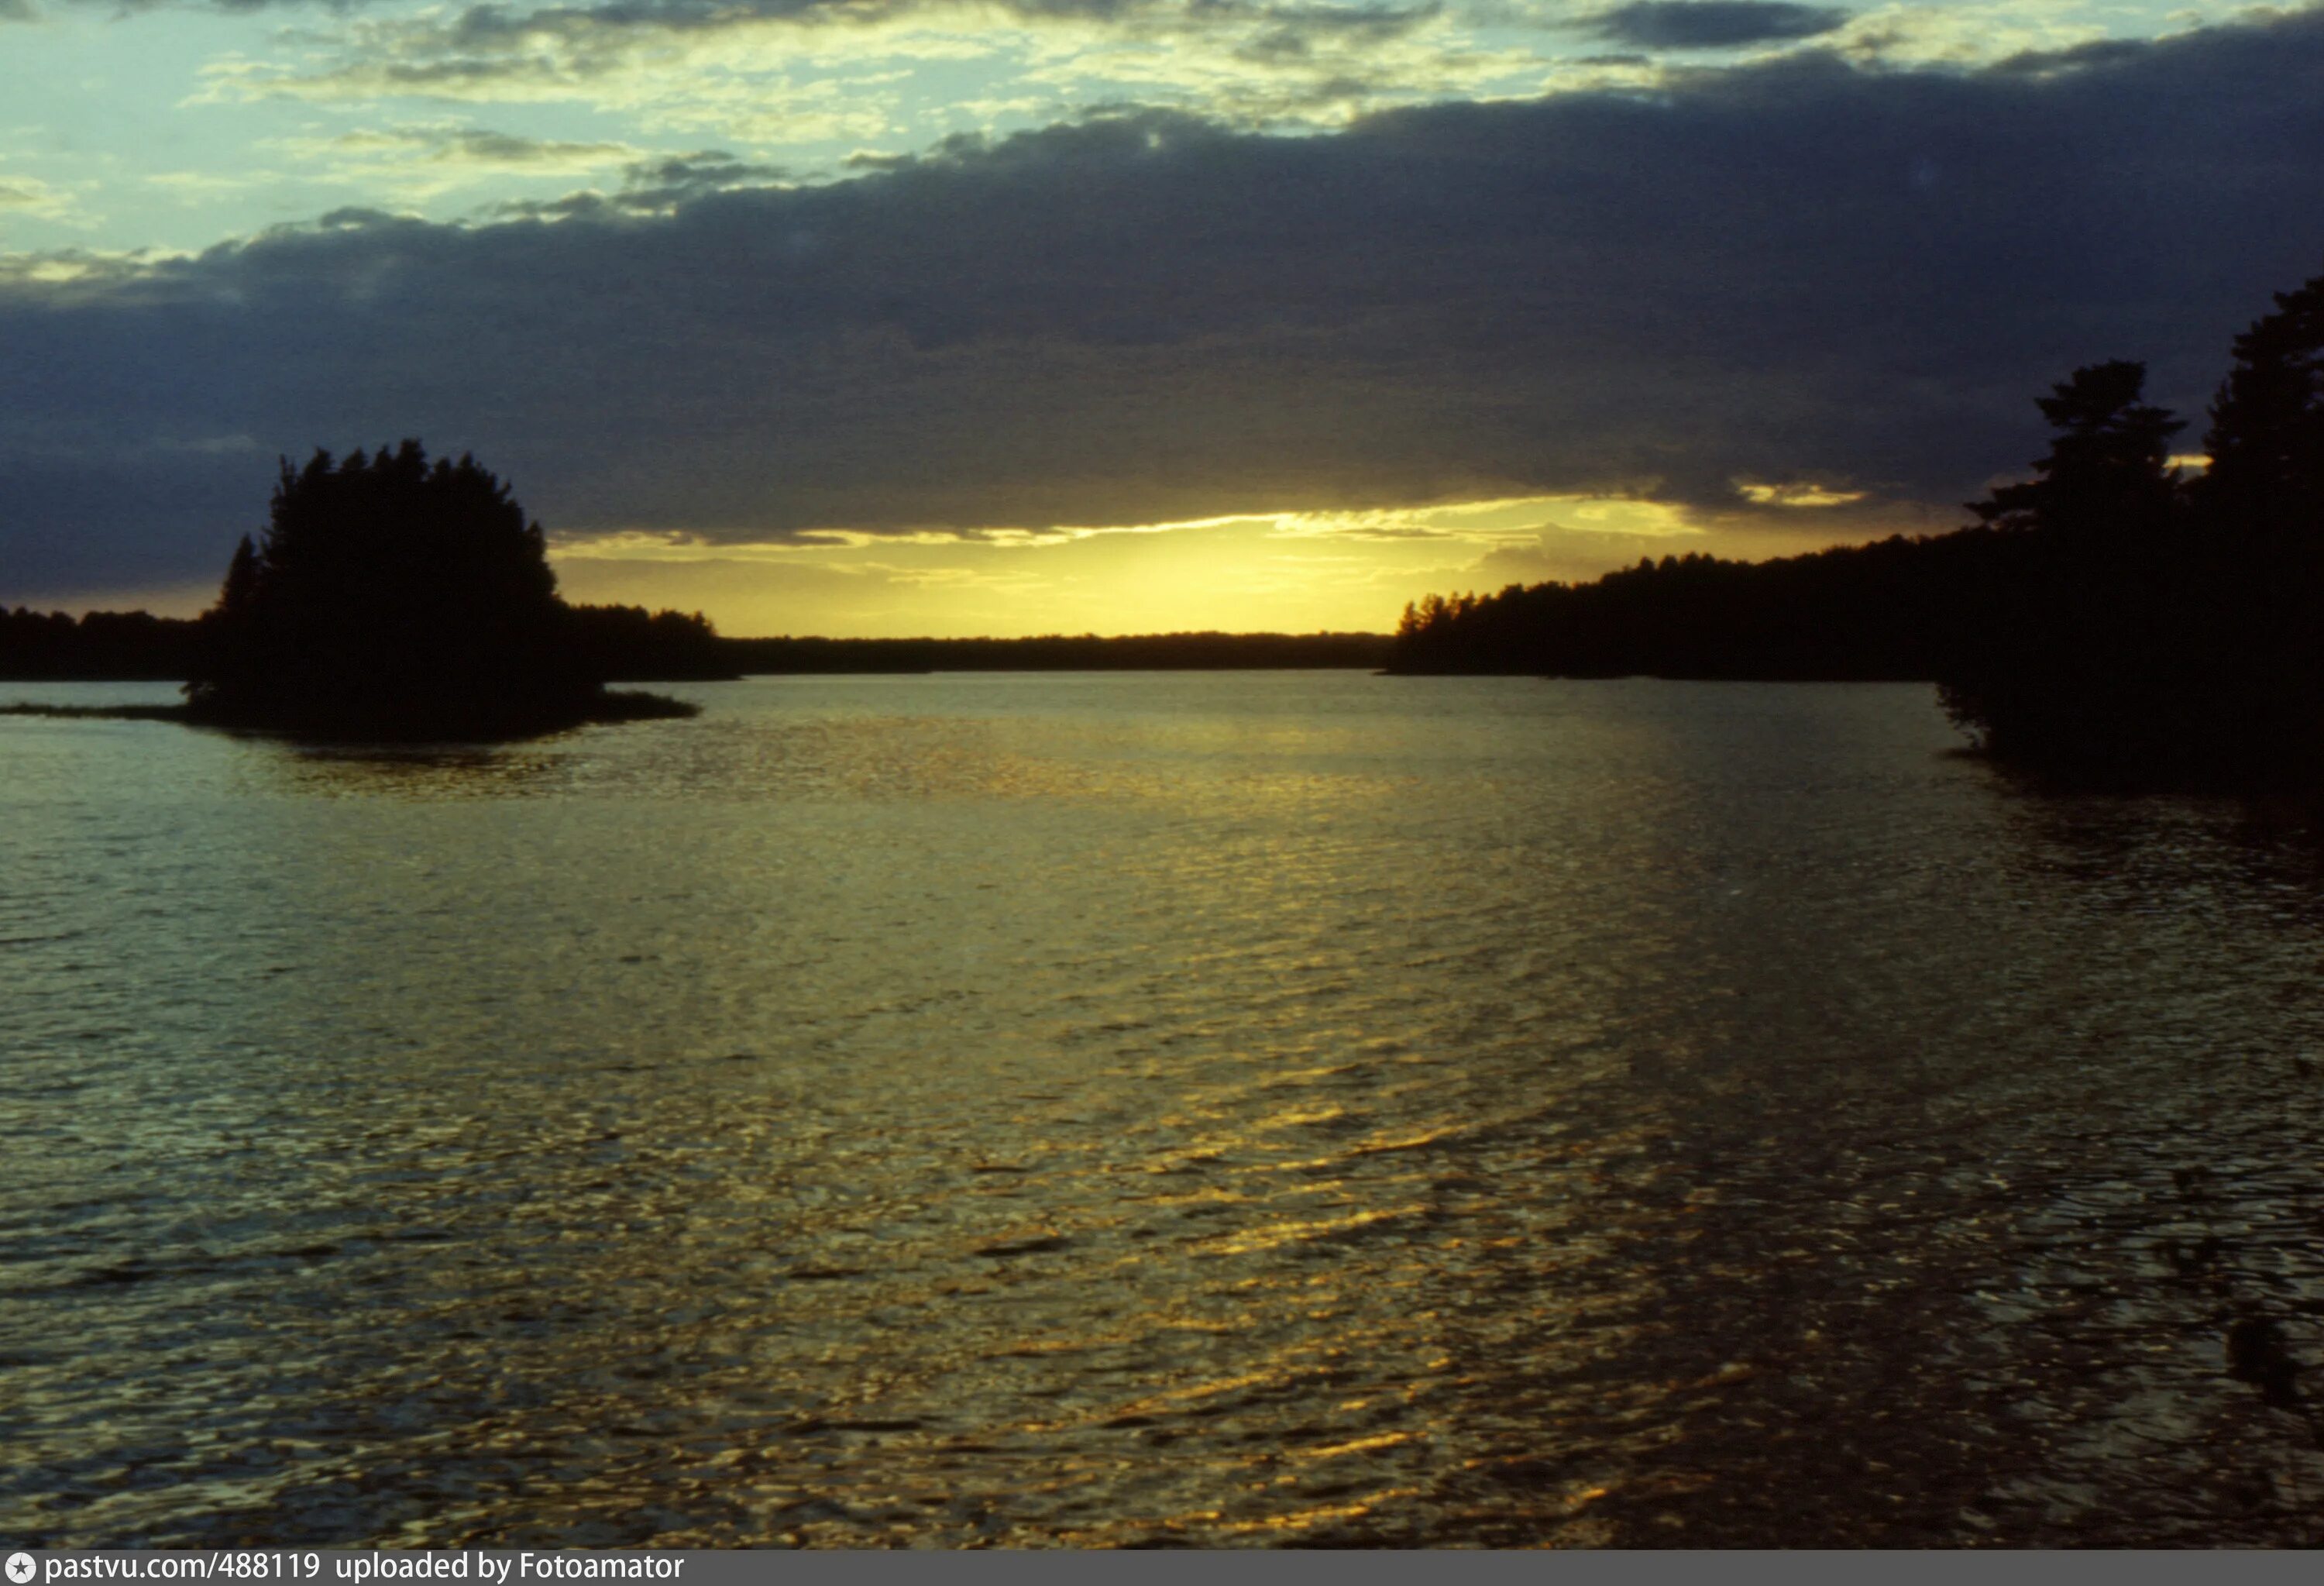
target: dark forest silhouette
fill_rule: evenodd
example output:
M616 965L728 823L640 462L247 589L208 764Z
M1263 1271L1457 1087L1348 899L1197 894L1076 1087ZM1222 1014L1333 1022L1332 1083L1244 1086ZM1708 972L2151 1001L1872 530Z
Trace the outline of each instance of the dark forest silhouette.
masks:
M2142 784L2324 783L2324 276L2285 294L2237 339L2203 440L2210 465L2190 477L2169 461L2183 420L2144 400L2144 365L2122 360L2084 366L2037 401L2052 437L2029 479L1993 490L1962 530L1748 565L1697 554L1647 561L1586 584L1549 583L1416 603L1392 640L1367 634L1216 634L960 640L722 639L697 615L563 604L534 524L474 461L428 463L418 445L283 469L269 531L239 549L217 606L193 623L136 613L0 613L0 678L187 678L191 714L201 720L301 730L491 736L650 707L604 693L607 679L704 678L746 673L1387 665L1388 670L1801 680L1936 680L1952 717L1996 757L2038 769Z
M336 738L495 739L530 735L586 722L696 715L696 707L653 695L607 692L608 680L728 678L736 675L715 632L701 615L622 606L568 606L558 596L540 534L499 481L468 457L429 465L418 441L336 462L321 450L300 470L283 461L266 532L239 543L217 604L195 621L138 613L60 613L0 609L0 680L184 680L184 706L5 705L0 714L171 720Z
M589 669L607 681L713 680L743 674L921 673L938 671L1164 670L1382 668L1389 658L1393 641L1385 633L1321 632L1310 634L1192 632L1130 636L1052 635L1019 638L732 638L720 635L699 615L626 606L572 606L575 637ZM198 620L161 618L143 613L92 613L80 616L0 609L0 679L184 681L190 674L202 624Z
M1406 609L1390 670L1766 679L1935 679L1950 715L1997 758L2043 770L2140 783L2248 785L2324 781L2324 276L2289 293L2233 344L2233 365L2211 408L2208 469L2190 477L2170 465L2171 441L2185 423L2144 400L2144 364L2118 360L2080 368L2037 402L2053 435L2031 479L1998 488L1971 508L1978 521L1962 530L1748 565L1698 555L1644 562L1588 584L1508 586L1497 595L1430 598Z
M43 613L22 607L0 610L0 679L183 681L191 672L198 626L195 620L161 617L141 611L125 613L89 612L78 618L63 613Z
M158 617L142 611L124 613L90 612L81 615L0 608L0 680L186 680L193 674L205 631L203 620ZM733 641L722 638L701 614L633 606L569 604L569 639L586 669L606 682L724 679L737 676Z
M738 670L752 674L972 671L1278 669L1379 669L1388 659L1392 641L1385 634L1320 632L1313 634L1206 632L1129 636L1053 635L1017 638L832 639L807 637L736 639L723 641Z
M366 456L359 449L337 461L319 449L301 469L283 461L264 533L239 542L217 603L198 622L185 688L188 719L202 724L327 736L493 739L529 735L595 721L693 714L679 702L604 690L606 651L654 626L612 614L585 620L558 597L542 533L498 478L468 456L430 464L420 441ZM706 641L707 624L678 619L673 631Z

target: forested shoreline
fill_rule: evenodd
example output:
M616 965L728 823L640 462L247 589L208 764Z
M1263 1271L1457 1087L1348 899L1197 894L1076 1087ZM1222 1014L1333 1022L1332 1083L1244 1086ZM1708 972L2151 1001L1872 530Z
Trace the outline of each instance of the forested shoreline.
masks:
M718 680L745 675L1021 670L1379 669L1388 660L1392 641L1388 633L1257 633L1190 632L1130 636L1056 635L1020 638L918 638L724 637L699 614L618 605L574 606L576 639L595 671L611 682ZM42 613L0 607L0 681L183 681L195 667L204 619L167 618L143 612Z
M1729 560L1700 553L1646 560L1587 583L1508 586L1497 594L1429 597L1406 608L1387 669L1404 674L1461 673L1789 681L1935 681L1942 672L1960 613L1994 575L1991 531L1973 530L1948 535L1889 539L1757 563Z
M1923 678L1936 681L1950 716L1995 757L2035 770L2138 786L2324 787L2324 276L2284 294L2234 343L2196 467L2182 466L2172 445L2187 421L2144 399L2144 365L2122 359L2081 367L2036 401L2052 434L2030 478L1999 487L1969 507L1976 522L1957 531L1749 565L1696 555L1644 563L1586 584L1509 586L1494 595L1430 598L1406 608L1388 669L1401 673L1481 672L1781 679Z
M185 681L196 669L205 619L160 617L145 612L45 613L22 607L0 610L0 681ZM617 605L573 606L575 643L609 680L653 682L734 677L736 669L723 647L725 643L699 614Z
M2144 364L2120 359L2080 367L2036 401L2052 436L2028 478L1991 490L1962 530L1749 564L1700 555L1662 558L1582 584L1548 583L1415 603L1395 632L943 639L722 638L700 613L567 605L557 595L540 529L471 458L429 467L418 444L283 468L268 534L242 543L216 606L198 619L0 612L0 678L188 680L189 720L410 726L495 731L509 722L591 719L607 682L787 673L1266 668L1381 668L1390 672L1792 680L1933 680L1951 717L1995 756L2039 769L2143 784L2324 784L2324 275L2287 294L2235 341L2195 467L2172 449L2187 421L2144 400Z
M901 639L762 638L721 640L724 654L743 674L898 673L950 671L1148 670L1380 669L1388 659L1393 639L1388 634L1323 632L1302 634L1202 632L1128 636L1057 635L1016 638L910 638Z

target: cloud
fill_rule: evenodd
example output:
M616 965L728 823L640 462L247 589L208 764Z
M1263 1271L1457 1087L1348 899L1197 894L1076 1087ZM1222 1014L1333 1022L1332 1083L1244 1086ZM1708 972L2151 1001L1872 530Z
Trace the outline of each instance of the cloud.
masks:
M1850 505L1863 500L1868 493L1860 491L1836 490L1810 482L1763 483L1738 481L1735 488L1745 500L1756 505L1815 510Z
M479 127L438 123L355 129L326 137L306 136L272 139L259 146L321 167L327 178L404 198L420 198L491 176L575 177L638 161L641 152L627 143L534 139Z
M611 196L591 189L545 201L511 200L492 206L492 213L498 217L544 219L607 218L622 215L668 215L685 204L714 193L739 189L775 185L788 179L784 167L742 160L727 151L714 150L663 156L628 164L621 189Z
M39 179L0 170L0 218L14 213L35 218L71 223L82 218L72 194Z
M621 212L638 214L667 213L681 203L730 188L771 184L786 178L785 169L718 150L653 154L622 143L542 140L452 124L422 124L353 130L333 135L277 138L261 146L318 168L323 178L410 204L493 177L540 178L583 177L618 167L621 183L611 197L592 188L549 200L507 199L485 206L492 217L553 218ZM326 215L318 225L368 224L394 217L392 212L352 206ZM180 180L172 173L148 180L167 187Z
M932 62L997 60L1048 97L1050 112L1106 97L1177 105L1245 119L1346 120L1350 106L1467 90L1487 81L1537 87L1542 63L1533 52L1479 49L1437 0L1331 5L1283 0L604 0L604 4L524 7L499 4L357 19L316 47L271 61L221 60L206 71L210 100L289 98L331 105L417 97L478 103L571 102L646 113L658 126L748 143L866 138L885 133L892 96L864 92Z
M267 234L187 260L25 264L0 272L0 355L15 398L0 414L0 566L30 586L154 586L215 567L263 510L270 472L249 456L154 445L247 435L265 455L422 435L437 449L474 447L556 531L681 530L715 545L807 534L1120 525L1538 495L1633 495L1679 510L1714 549L1766 535L1953 525L1960 503L2041 449L2032 397L2081 362L2145 357L2160 401L2198 410L2221 372L2230 335L2324 262L2324 18L2311 13L2211 30L2034 71L1882 69L1817 52L1672 76L1658 88L1397 110L1322 137L1261 136L1153 111L973 140L827 185L673 193L657 211L582 204L566 219L460 226L371 214Z
M957 0L606 0L595 5L561 5L523 9L490 0L456 14L441 23L438 36L480 51L499 48L513 41L533 46L545 37L583 39L628 28L676 32L724 31L744 23L786 22L811 25L871 27L918 14L967 10L1023 24L1074 23L1162 27L1165 31L1256 23L1318 35L1346 32L1393 34L1442 12L1434 1L1409 5L1312 4L1291 0L993 0L970 8Z
M613 159L634 156L635 152L626 144L535 139L476 127L393 134L379 144L406 156L423 158L438 163L456 164L497 171L566 171L594 168Z
M1845 25L1852 14L1846 9L1789 3L1785 0L1636 0L1580 19L1576 25L1606 41L1643 50L1720 50L1759 43L1798 41L1831 32Z
M597 5L521 7L490 1L463 10L366 21L346 35L347 59L338 73L281 81L286 89L345 81L457 88L466 79L531 72L542 77L598 75L620 66L641 43L697 35L884 32L890 45L899 30L922 24L989 33L995 17L1020 28L1057 27L1112 30L1158 38L1202 34L1260 35L1274 52L1306 53L1333 40L1390 42L1443 15L1438 0L1412 4L1305 4L1291 0L606 0Z
M786 172L779 166L742 161L727 151L713 150L669 156L632 164L627 173L630 188L651 193L657 199L674 203L733 188L770 184L781 180Z

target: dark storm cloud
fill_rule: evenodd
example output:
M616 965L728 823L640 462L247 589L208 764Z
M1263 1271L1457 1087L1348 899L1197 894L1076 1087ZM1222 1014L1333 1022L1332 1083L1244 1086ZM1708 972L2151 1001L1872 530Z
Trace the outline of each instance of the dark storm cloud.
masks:
M1575 25L1609 41L1646 50L1704 50L1734 48L1755 43L1803 40L1830 32L1846 24L1851 14L1848 10L1767 0L1638 0L1580 19Z
M2147 357L2162 401L2200 408L2236 329L2324 263L2324 20L2306 13L2032 70L1880 72L1819 55L1676 78L1658 90L1397 111L1325 138L1261 138L1158 114L1097 121L938 153L824 188L716 191L648 218L602 205L567 220L458 228L368 214L77 284L0 283L0 595L214 571L262 511L273 453L421 435L438 448L475 447L556 530L641 526L745 537L814 527L1095 523L1538 492L1637 490L1683 502L1733 504L1732 480L1804 480L1931 506L1931 528L1959 521L1954 504L2040 450L2031 397L2080 362Z

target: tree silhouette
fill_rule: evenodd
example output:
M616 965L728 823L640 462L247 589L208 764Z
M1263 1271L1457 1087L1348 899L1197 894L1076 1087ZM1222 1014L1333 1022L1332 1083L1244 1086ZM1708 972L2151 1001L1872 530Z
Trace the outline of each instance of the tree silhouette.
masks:
M2178 471L2169 463L2171 440L2185 423L2144 400L2144 364L2113 361L2078 369L2036 404L2053 429L2052 443L2027 482L2000 486L1969 509L1997 533L1980 584L1960 610L1960 631L1941 674L1942 704L1956 721L2003 755L2043 754L2097 768L2151 762L2178 730L2170 701L2177 691L2198 615L2186 597L2187 556Z
M2232 365L2211 410L2208 472L2184 482L2170 459L2181 420L2144 399L2144 365L2123 360L2082 366L2036 402L2053 434L2028 479L2000 486L1969 508L1978 522L1959 532L1749 565L1688 556L1611 573L1589 585L1513 586L1489 597L1430 598L1407 608L1389 669L1744 678L1934 677L1948 711L1998 758L2047 772L2118 784L2324 788L2324 275L2284 294L2234 343Z
M2172 526L2178 515L2177 473L2168 463L2171 438L2186 427L2184 421L2143 400L2145 366L2141 363L2117 360L2077 369L2036 404L2054 430L2050 450L2034 464L2034 479L1997 488L1969 508L1986 524L2008 530L2039 530L2078 555L2107 554L2095 540L2159 534Z
M2313 537L2324 524L2324 275L2291 292L2275 294L2276 311L2255 321L2233 343L2234 364L2215 401L2206 443L2211 464L2193 493L2209 521L2249 540Z
M182 679L188 675L199 624L190 620L156 617L142 611L124 613L89 612L77 619L61 613L41 613L21 608L0 611L0 678L72 679Z
M319 449L302 469L283 461L265 533L238 546L217 604L205 617L198 658L186 691L196 720L336 735L497 737L549 730L602 715L602 684L573 641L573 615L558 596L542 536L499 479L468 456L430 463L416 439L367 456L359 449L339 461Z
M2234 362L2214 401L2206 446L2212 461L2189 493L2207 542L2202 581L2212 614L2203 654L2218 679L2210 691L2249 761L2276 766L2309 782L2324 779L2324 632L2319 632L2318 603L2324 598L2324 275L2274 296L2275 310L2254 322L2233 344Z
M584 605L572 608L574 641L583 662L595 676L638 680L726 679L738 676L725 643L701 613L685 613L670 609L651 613L640 606Z
M1591 585L1513 587L1482 599L1431 597L1406 609L1390 669L1748 678L1935 677L1952 716L1999 758L2072 776L2144 783L2324 783L2324 276L2286 294L2235 343L2235 362L2212 411L2209 472L2190 485L2170 460L2182 421L2144 398L2144 365L2123 359L2083 366L2036 401L2052 438L2025 480L2001 485L1970 507L1977 524L1958 533L1749 565L1688 556L1609 574Z

